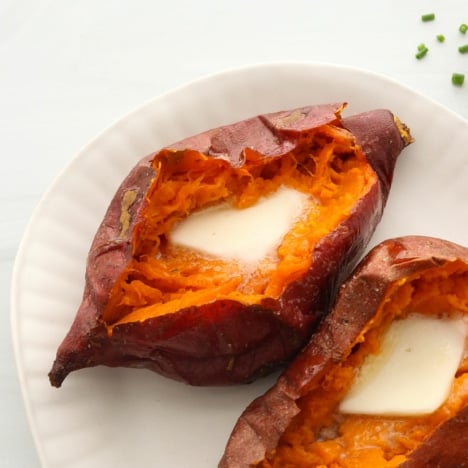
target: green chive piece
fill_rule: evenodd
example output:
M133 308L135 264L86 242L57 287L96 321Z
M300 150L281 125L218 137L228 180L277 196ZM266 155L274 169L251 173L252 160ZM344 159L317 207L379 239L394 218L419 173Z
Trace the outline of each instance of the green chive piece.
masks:
M419 49L415 56L418 60L422 59L427 53L429 49L428 48L424 48L420 50Z
M459 52L463 54L468 53L468 44L467 44L460 46L458 49Z
M445 40L445 36L441 34L440 34L436 36L436 38L438 42L443 43Z
M425 56L429 50L425 44L424 43L420 43L417 47L417 52L415 56L418 60L422 59Z
M458 73L453 73L452 76L452 84L456 86L462 86L464 82L465 76L464 74Z
M433 13L428 13L430 14L425 14L421 16L421 20L424 22L426 22L433 21L435 18L435 14Z
M463 24L460 25L459 30L461 33L465 34L468 30L468 25L463 23Z

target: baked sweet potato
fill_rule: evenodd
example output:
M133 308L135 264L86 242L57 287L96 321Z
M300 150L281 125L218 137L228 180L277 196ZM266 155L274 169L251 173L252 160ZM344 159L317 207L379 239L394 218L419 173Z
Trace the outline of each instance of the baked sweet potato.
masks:
M397 157L411 138L408 129L387 110L377 110L346 118L340 117L344 104L331 104L303 108L259 116L194 136L148 156L139 162L120 186L98 230L89 252L83 300L68 334L60 346L49 377L52 385L59 387L71 371L97 365L141 367L196 385L217 385L248 382L283 364L306 343L317 319L325 313L336 290L362 253L382 214L390 186ZM192 214L224 204L239 210L254 207L282 188L287 187L308 198L301 212L274 250L254 264L237 259L214 255L174 243L171 237L177 227ZM238 234L239 238L259 236L247 225Z
M223 468L266 467L400 467L409 468L436 467L450 468L467 466L468 456L468 342L466 335L468 320L468 248L444 240L420 236L411 236L387 240L372 249L340 289L332 311L322 320L307 346L295 358L271 389L251 403L240 417L234 428L219 466ZM415 313L438 320L456 319L464 326L460 361L446 398L436 410L414 415L390 413L385 415L343 412L341 405L367 357L383 352L381 343L390 325L406 320ZM405 382L396 380L391 383L392 397ZM422 399L424 395L419 393L415 396ZM437 348L441 355L445 350Z

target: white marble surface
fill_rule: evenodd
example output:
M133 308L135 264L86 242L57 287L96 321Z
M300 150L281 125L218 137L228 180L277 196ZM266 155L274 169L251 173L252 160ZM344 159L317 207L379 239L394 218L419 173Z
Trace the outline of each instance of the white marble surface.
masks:
M3 0L0 4L0 177L1 196L0 263L0 296L3 325L0 330L0 467L33 468L40 466L29 430L16 373L9 321L9 293L13 263L23 232L35 206L51 182L84 144L126 112L155 96L195 78L225 69L262 62L290 60L329 62L355 66L383 74L415 89L468 119L468 55L458 54L457 47L468 42L468 38L457 31L461 22L468 23L468 3L464 0L354 0L330 0L326 2L295 0L288 2L273 0L200 0L196 2L188 0L33 0ZM467 81L463 87L454 87L450 80L452 72L466 73ZM428 55L419 62L414 56L417 45L422 41L430 48ZM421 13L436 13L436 20L430 23L420 22ZM447 40L441 45L435 38L436 34L444 34Z

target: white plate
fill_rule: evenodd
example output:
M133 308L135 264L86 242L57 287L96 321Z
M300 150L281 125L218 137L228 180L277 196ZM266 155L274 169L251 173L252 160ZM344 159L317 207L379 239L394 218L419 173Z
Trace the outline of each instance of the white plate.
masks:
M408 234L428 234L467 244L468 208L468 123L436 103L386 78L360 70L324 64L278 63L233 70L204 78L150 101L107 129L81 151L46 193L27 229L16 261L12 294L12 328L19 375L28 416L41 462L44 468L163 467L215 467L222 453L228 436L238 416L251 399L265 390L274 381L271 377L247 386L224 388L192 388L143 370L96 368L71 373L61 389L50 388L47 376L58 345L70 326L81 297L87 251L95 231L117 186L138 159L153 150L198 132L260 113L317 103L348 101L348 114L379 107L389 108L411 127L416 142L404 152L397 165L393 187L384 218L373 238L372 245L387 237Z

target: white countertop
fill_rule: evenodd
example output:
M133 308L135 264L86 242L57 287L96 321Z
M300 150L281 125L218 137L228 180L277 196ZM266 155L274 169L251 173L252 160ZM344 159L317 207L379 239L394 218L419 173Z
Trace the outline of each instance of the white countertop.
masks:
M415 89L468 119L468 54L459 54L457 46L468 43L468 32L464 37L458 30L460 23L468 23L468 2L464 0L379 0L331 0L324 2L309 0L280 1L276 0L197 0L173 0L166 2L155 0L3 0L0 6L0 65L1 229L0 298L2 308L0 386L0 467L34 468L39 466L22 401L15 365L9 319L9 298L13 263L24 229L36 205L52 181L83 145L103 129L133 108L170 89L193 79L228 68L273 61L316 61L355 66L385 75ZM461 87L452 86L452 71L467 74L467 82ZM421 61L414 58L419 43L426 43L430 51ZM435 22L421 22L421 14L436 13ZM436 34L445 34L445 43L436 42Z

